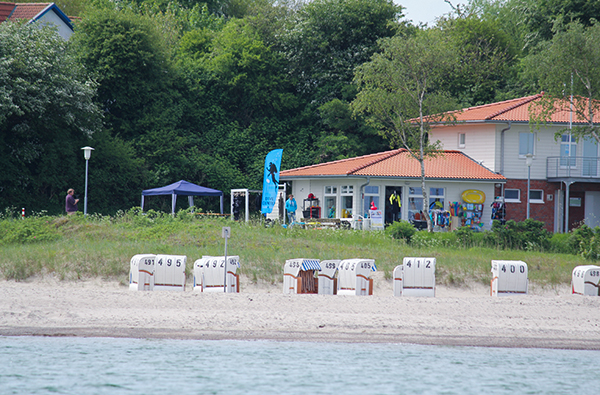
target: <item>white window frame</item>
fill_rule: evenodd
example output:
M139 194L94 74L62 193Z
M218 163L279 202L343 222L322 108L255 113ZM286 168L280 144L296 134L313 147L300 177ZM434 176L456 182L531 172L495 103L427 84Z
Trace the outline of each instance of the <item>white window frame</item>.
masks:
M342 207L344 202L344 197L346 197L350 196L352 200L352 207L350 213L350 218L353 218L355 214L355 210L356 210L354 203L354 185L342 185L340 188L340 217L342 214L342 210L347 210L346 208Z
M368 196L376 198L377 202L376 201L376 205L380 210L379 204L380 206L380 187L376 185L370 185L364 187L364 197L365 195L363 210L364 210L364 214L368 214L369 213L370 205L367 198ZM367 188L375 188L378 190L375 192L367 192Z
M531 203L535 203L539 204L540 203L545 203L544 200L544 191L542 190L534 189L530 189L529 194L530 192L529 201ZM532 192L540 192L540 193L541 198L539 199L530 197Z
M458 148L465 148L466 144L466 133L458 133Z
M320 213L323 218L328 218L329 213L329 209L327 206L327 202L328 198L334 198L334 203L335 211L334 218L338 218L338 186L324 186L324 195L323 208L324 212Z
M525 159L527 154L530 153L535 156L536 146L537 134L535 133L526 132L522 132L520 133L519 134L519 158ZM522 140L522 136L524 135L528 135L527 148L525 153L523 153L522 146L521 147ZM531 142L529 141L529 137L531 137Z
M561 135L560 156L560 169L573 168L571 169L577 168L576 153L577 155L577 141L574 135L568 134ZM569 153L568 155L563 155L563 149L565 146Z
M521 203L521 190L516 188L505 188L504 191L504 195L505 203ZM518 197L515 199L506 197L506 192L509 191L517 191L518 193Z

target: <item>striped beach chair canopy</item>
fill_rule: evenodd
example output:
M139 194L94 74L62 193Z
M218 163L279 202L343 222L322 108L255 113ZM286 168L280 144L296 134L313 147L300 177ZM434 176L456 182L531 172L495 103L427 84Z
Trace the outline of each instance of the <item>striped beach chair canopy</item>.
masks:
M309 259L304 259L302 262L302 270L306 271L307 270L316 270L320 272L321 268L319 260Z

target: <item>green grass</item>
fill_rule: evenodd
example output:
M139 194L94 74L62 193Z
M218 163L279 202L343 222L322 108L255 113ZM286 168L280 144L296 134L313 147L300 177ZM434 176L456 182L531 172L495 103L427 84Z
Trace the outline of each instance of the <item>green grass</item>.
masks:
M390 279L393 270L405 256L432 257L437 258L436 283L459 287L473 281L489 285L492 259L522 260L528 263L530 281L541 286L566 284L570 283L572 269L576 266L590 263L577 255L473 247L461 249L459 245L441 247L429 246L416 248L388 236L383 232L368 232L338 229L286 229L280 226L265 227L255 220L249 224L234 222L227 219L204 219L182 211L174 218L168 215L150 212L143 215L133 210L115 217L83 216L62 217L6 218L0 220L0 278L21 281L33 276L52 275L65 280L74 280L98 277L127 282L131 256L141 253L158 253L184 255L188 257L186 272L191 275L193 262L203 255L224 255L224 241L221 237L221 227L231 226L231 237L228 241L228 255L239 255L242 264L240 272L254 282L263 281L276 284L282 281L283 265L287 259L296 258L330 259L367 258L375 259L379 271L383 271L386 279Z

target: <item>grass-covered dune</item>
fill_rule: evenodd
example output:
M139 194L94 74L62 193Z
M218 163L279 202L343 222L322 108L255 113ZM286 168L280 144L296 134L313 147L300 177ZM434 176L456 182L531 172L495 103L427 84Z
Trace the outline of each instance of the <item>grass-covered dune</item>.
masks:
M489 284L491 276L491 260L523 260L528 264L530 281L535 285L548 286L569 284L573 267L591 262L578 255L535 251L511 250L470 245L456 240L449 242L448 235L439 234L445 242L436 242L437 235L428 235L427 243L408 242L392 238L389 232L364 231L340 229L315 229L287 228L277 225L266 227L257 220L248 223L236 222L222 218L207 218L183 210L175 216L153 212L141 213L137 208L113 217L76 215L54 217L38 215L22 219L17 216L5 215L0 221L0 279L22 281L34 276L53 276L66 281L99 277L127 282L131 256L140 253L157 253L184 255L188 257L186 273L191 276L193 262L203 255L223 255L225 242L221 235L222 226L231 226L231 237L228 241L228 255L239 255L242 264L240 272L252 282L278 283L282 281L283 265L287 259L296 258L330 259L367 258L375 259L378 268L389 279L393 270L406 256L437 257L436 280L438 284L457 286L472 282Z

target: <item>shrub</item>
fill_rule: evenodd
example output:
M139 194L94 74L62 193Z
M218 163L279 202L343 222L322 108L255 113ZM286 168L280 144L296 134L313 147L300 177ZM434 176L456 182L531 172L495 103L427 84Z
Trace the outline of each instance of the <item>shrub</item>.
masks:
M531 218L521 222L517 222L510 220L503 225L497 220L493 221L492 229L492 233L487 240L492 243L495 242L499 248L505 249L528 250L542 251L548 249L550 245L550 233L544 228L545 224L540 221L536 221Z
M415 227L409 222L404 220L400 220L392 223L391 225L386 228L385 233L390 236L394 239L400 240L404 240L408 245L411 241L413 236L417 231Z

